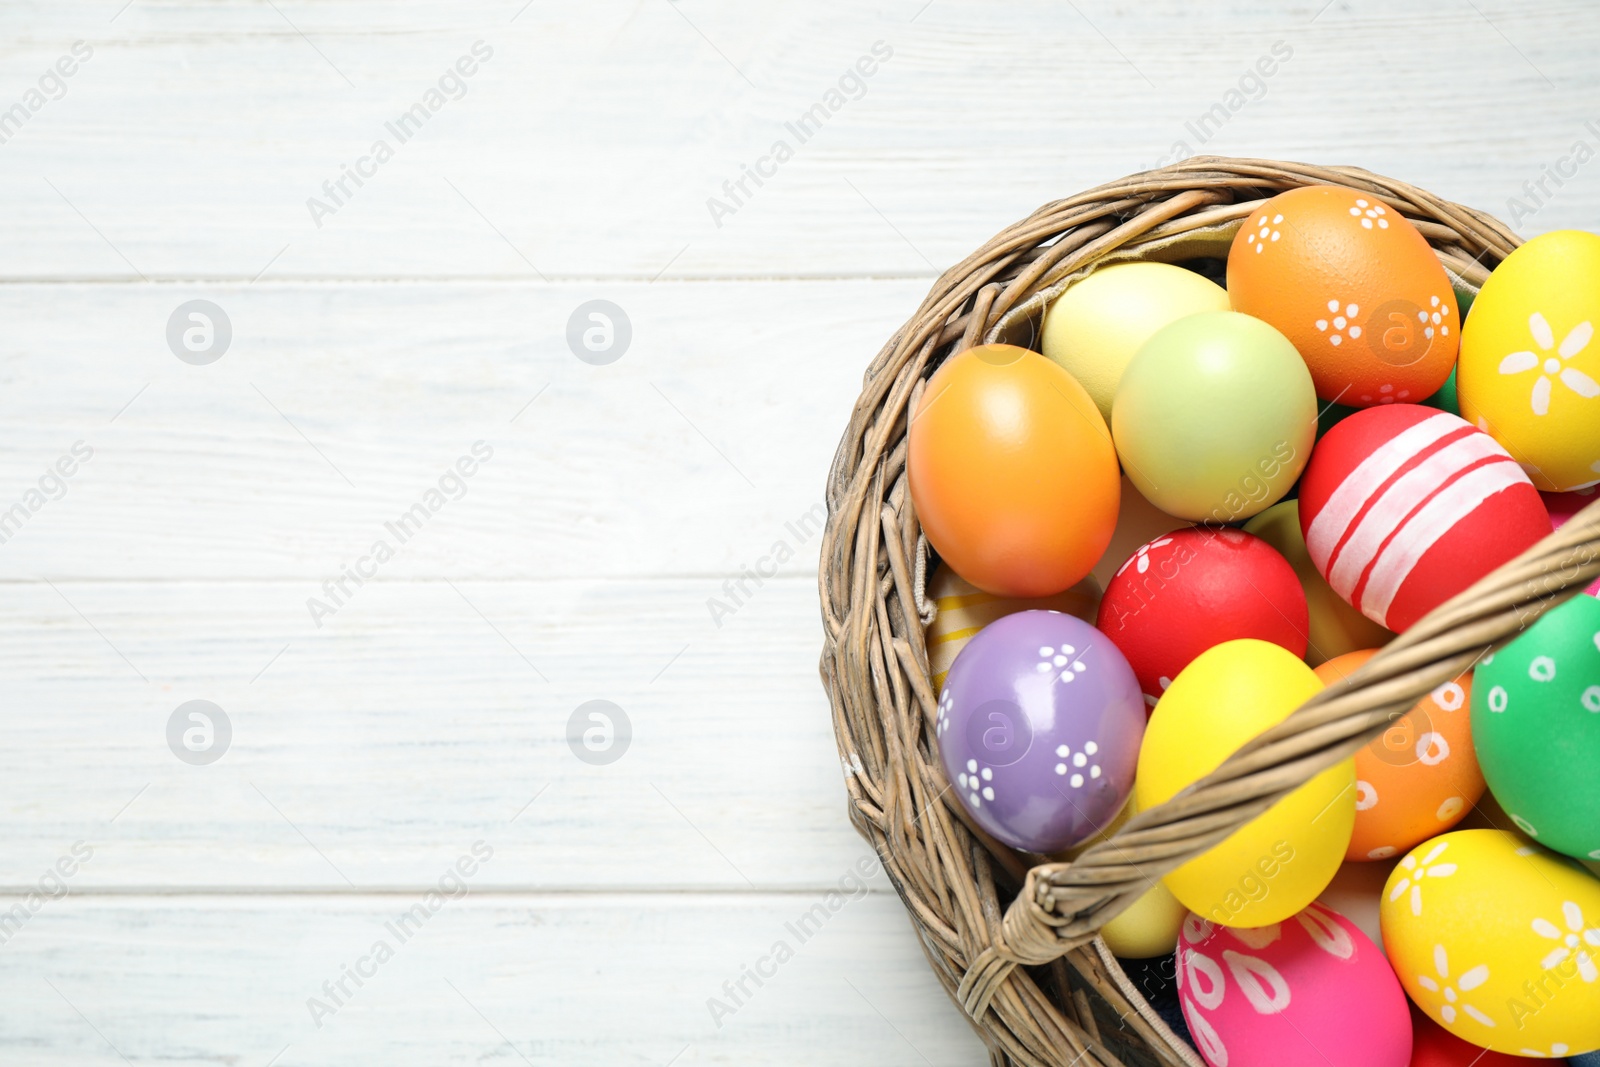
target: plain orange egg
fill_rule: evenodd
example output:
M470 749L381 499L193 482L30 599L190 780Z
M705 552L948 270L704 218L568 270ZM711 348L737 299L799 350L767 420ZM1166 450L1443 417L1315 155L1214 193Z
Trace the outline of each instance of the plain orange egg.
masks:
M1356 754L1356 820L1346 859L1360 861L1388 859L1454 827L1483 796L1486 786L1475 755L1470 726L1471 671L1435 689ZM1378 650L1370 649L1341 654L1314 669L1326 686L1335 686L1374 656Z
M1002 597L1040 597L1062 592L1088 575L1108 545L1117 520L1120 492L1119 470L1110 432L1092 398L1068 372L1039 354L1015 346L987 344L952 356L929 380L909 427L908 472L913 505L929 542L947 564L978 588Z
M1246 217L1230 248L1227 271L1228 292L1233 309L1268 322L1290 339L1309 366L1319 399L1355 407L1422 401L1442 387L1455 363L1460 333L1457 301L1445 270L1424 237L1409 220L1370 193L1339 186L1323 185L1293 189L1268 199Z

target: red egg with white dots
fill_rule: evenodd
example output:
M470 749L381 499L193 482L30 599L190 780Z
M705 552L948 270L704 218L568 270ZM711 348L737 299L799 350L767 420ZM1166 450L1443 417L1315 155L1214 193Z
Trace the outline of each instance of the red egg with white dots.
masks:
M1317 444L1301 482L1299 516L1308 552L1318 571L1341 597L1378 624L1399 632L1543 538L1550 530L1550 519L1537 491L1523 470L1494 439L1453 414L1418 405L1399 404L1356 412L1336 425Z
M1308 605L1302 587L1290 563L1263 539L1233 528L1201 527L1174 530L1138 548L1109 580L1095 623L1115 644L1134 669L1148 706L1153 707L1173 678L1194 659L1213 646L1236 639L1253 638L1274 643L1303 658L1309 633Z

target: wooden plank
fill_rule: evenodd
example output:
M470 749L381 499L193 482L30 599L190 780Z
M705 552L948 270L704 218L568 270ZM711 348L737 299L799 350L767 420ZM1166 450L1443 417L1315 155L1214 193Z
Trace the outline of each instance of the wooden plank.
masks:
M20 100L75 39L93 45L95 56L0 149L0 278L506 277L930 276L1041 203L1189 152L1357 163L1499 213L1581 139L1600 147L1590 108L1600 76L1591 62L1600 27L1571 4L1419 5L1396 12L1306 3L1270 15L1246 4L1221 12L1172 0L1138 5L899 0L864 6L837 1L778 10L717 0L678 4L606 2L571 10L517 1L369 5L350 0L249 5L138 0L107 22L122 1L10 4L0 15L0 107ZM1592 223L1600 187L1588 168L1547 189L1549 204L1521 223L1528 232ZM384 126L416 103L481 39L495 54L403 144ZM894 53L803 140L787 127L821 102L878 40ZM307 205L381 139L394 153L320 221ZM758 165L772 176L735 197L722 187ZM772 149L780 139L794 154L779 165ZM713 196L736 209L714 218ZM1274 73L1252 81L1263 56Z
M6 941L0 989L10 1008L0 1047L5 1062L40 1067L159 1062L181 1067L227 1063L282 1067L353 1064L514 1064L555 1067L627 1063L757 1065L892 1063L973 1064L983 1060L983 1048L929 972L898 900L877 874L877 892L839 895L512 897L479 894L437 899L438 910L401 928L398 917L426 903L421 897L60 899L48 901ZM759 967L767 976L759 988L747 978L738 1005L722 986ZM346 967L367 972L360 986L344 976ZM781 941L790 948L781 965L774 950ZM452 851L438 858L441 870L456 858ZM712 997L732 1010L712 1014ZM391 952L379 963L379 941Z
M500 851L484 885L551 888L815 889L818 876L870 852L846 820L842 771L816 666L821 634L811 580L772 579L717 629L704 607L711 578L637 581L493 582L379 582L367 586L320 632L306 627L301 584L243 582L18 584L0 602L0 703L8 712L9 743L0 752L0 887L30 884L72 841L85 840L97 851L73 882L82 887L379 888L422 884L457 842L485 838ZM169 747L167 724L179 705L198 698L216 703L231 724L231 748L210 765L188 766ZM631 738L613 762L591 766L568 747L568 722L580 705L596 699L614 702L631 724Z
M379 569L383 578L507 578L695 574L722 582L787 545L794 557L771 564L788 575L813 574L824 479L867 363L927 291L919 280L802 283L513 284L74 286L0 286L0 514L19 502L78 440L94 454L23 523L0 524L0 579L293 578L310 592L385 541L397 554ZM632 339L621 359L602 367L580 361L567 346L566 325L576 309L595 297L614 301L631 321ZM164 335L170 316L192 298L213 301L232 324L231 344L218 361L199 367L176 359ZM448 477L453 480L425 530L404 542L389 528ZM451 469L479 440L494 454L460 487Z

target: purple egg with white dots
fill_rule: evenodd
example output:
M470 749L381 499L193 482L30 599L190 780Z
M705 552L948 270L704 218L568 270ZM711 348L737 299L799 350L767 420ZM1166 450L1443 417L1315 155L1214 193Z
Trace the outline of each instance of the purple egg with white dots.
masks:
M1111 823L1130 795L1146 720L1144 700L1132 667L1107 636L1081 619L1055 611L1029 610L1003 617L982 629L955 658L940 696L935 729L942 761L953 789L978 825L1004 843L1026 851L1049 853L1072 847Z

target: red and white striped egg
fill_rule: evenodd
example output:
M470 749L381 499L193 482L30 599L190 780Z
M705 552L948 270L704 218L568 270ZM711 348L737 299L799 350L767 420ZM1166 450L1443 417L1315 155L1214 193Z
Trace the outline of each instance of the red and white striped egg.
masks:
M1317 443L1300 487L1300 521L1312 563L1340 596L1378 624L1398 632L1541 539L1550 531L1549 515L1529 478L1500 444L1456 415L1417 405L1400 404L1360 411L1340 422Z

